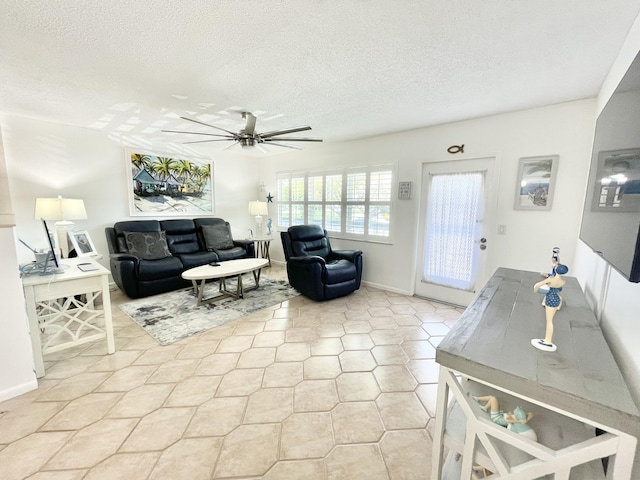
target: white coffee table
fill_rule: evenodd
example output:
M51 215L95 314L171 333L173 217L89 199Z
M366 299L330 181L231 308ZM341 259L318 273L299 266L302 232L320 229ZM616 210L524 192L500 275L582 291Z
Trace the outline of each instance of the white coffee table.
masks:
M192 281L197 297L197 306L209 303L227 296L232 296L236 298L243 298L245 291L256 289L259 287L260 274L262 268L268 265L268 260L259 258L247 258L243 259L222 261L217 264L219 266L205 265L186 270L182 274L182 278ZM206 299L203 298L206 280L219 279L219 294ZM255 280L255 286L249 289L244 288L242 278L242 273L252 272ZM227 290L225 280L229 277L237 277L237 287L235 292Z

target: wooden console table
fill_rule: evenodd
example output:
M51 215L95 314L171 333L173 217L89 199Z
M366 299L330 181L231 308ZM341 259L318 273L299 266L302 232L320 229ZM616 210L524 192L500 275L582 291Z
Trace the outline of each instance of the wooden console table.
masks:
M43 354L64 350L74 346L105 338L107 343L107 352L110 354L115 352L108 279L109 271L99 264L83 258L64 259L60 263L62 273L47 275L34 274L22 278L36 373L38 379L45 374ZM91 263L97 269L89 271L81 271L77 265L83 263ZM96 302L101 295L101 306Z
M562 292L564 303L554 320L554 342L559 348L553 353L540 351L531 346L530 339L544 337L545 317L541 304L542 295L533 292L533 285L542 278L539 273L499 268L436 350L436 360L440 365L436 420L433 447L432 480L449 479L470 480L474 464L485 467L494 474L491 478L522 480L541 478L559 480L584 480L599 479L626 480L640 477L640 472L634 462L640 429L640 413L633 400L593 313L587 304L577 280L569 276ZM494 424L471 395L493 395L499 400L501 409L509 413L518 405L534 415L529 423L537 433L537 442Z

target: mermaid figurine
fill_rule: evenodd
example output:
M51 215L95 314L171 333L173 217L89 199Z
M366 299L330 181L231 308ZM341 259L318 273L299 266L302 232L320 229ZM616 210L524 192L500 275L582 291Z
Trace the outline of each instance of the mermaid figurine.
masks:
M553 320L556 313L562 307L562 298L559 294L566 281L561 277L568 272L568 266L558 263L553 270L554 274L539 282L534 285L534 292L536 292L544 286L549 287L545 295L542 304L545 309L546 327L545 335L544 339L532 339L531 344L536 348L545 351L553 352L557 350L557 346L552 341L554 330Z

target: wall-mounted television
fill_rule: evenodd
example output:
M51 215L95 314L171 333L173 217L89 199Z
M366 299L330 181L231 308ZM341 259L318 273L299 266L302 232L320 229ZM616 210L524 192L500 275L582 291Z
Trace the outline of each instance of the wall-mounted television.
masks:
M639 53L597 119L591 163L580 233L580 239L631 282L640 282L640 53Z

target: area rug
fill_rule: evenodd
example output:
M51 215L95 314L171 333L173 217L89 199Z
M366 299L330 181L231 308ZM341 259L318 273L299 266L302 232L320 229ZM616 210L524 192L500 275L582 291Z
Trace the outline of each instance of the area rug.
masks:
M260 281L260 287L255 290L246 291L242 300L231 297L225 297L212 303L196 306L196 297L193 287L135 300L120 305L121 309L137 323L161 345L167 345L256 311L276 305L299 294L284 280L269 279L264 277ZM218 293L217 281L206 285L205 298ZM235 292L235 281L227 280L227 289ZM244 285L251 288L253 278Z

